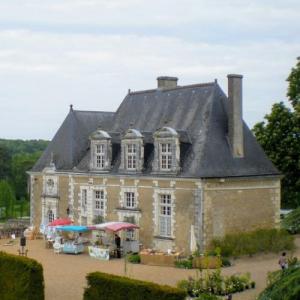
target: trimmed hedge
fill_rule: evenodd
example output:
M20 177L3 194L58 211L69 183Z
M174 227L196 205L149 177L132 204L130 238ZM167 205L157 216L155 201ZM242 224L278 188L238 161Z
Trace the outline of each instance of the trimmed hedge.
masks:
M8 254L4 252L0 252L0 285L1 289L0 296L1 300L10 300L14 299L31 300L44 300L44 286L43 269L41 264L34 260L29 258Z
M259 230L248 232L232 234L227 234L224 238L218 239L213 240L211 246L213 248L220 247L222 256L231 256L236 257L244 255L252 255L256 253L263 252L274 252L276 253L283 250L293 250L295 246L294 243L294 237L290 235L287 231L283 230L271 229L259 229Z
M274 272L273 277L274 279L268 287L259 295L258 300L270 300L268 299L276 300L293 300L300 299L300 267L296 267L292 267L287 269L288 270Z
M114 275L98 272L93 272L86 275L88 286L84 292L84 300L112 300L110 299L119 300L158 300L184 300L187 294L182 290L167 286L163 286L149 282L142 281Z

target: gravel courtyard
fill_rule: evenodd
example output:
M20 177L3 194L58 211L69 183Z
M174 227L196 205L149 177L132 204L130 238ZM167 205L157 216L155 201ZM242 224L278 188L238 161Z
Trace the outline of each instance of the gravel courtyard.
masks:
M120 275L125 275L125 267L123 259L113 259L109 261L100 261L92 258L85 254L77 255L55 254L52 249L45 249L43 240L28 240L28 256L37 260L43 265L44 271L46 300L63 300L68 299L77 300L82 299L83 291L86 284L85 277L87 273L94 271L100 271ZM254 300L259 293L266 285L267 273L278 269L278 255L272 254L262 255L257 255L251 258L245 258L234 260L234 266L222 270L223 274L228 275L236 273L243 273L250 272L252 280L256 281L256 289L233 295L233 300ZM155 282L161 284L165 284L175 286L178 280L185 279L190 275L196 275L197 271L193 270L184 270L175 268L140 265L135 265L127 263L127 276L133 278ZM0 240L0 251L5 251L10 253L17 254L19 240L14 246L4 246L5 240ZM300 259L300 235L296 239L297 248L295 255Z

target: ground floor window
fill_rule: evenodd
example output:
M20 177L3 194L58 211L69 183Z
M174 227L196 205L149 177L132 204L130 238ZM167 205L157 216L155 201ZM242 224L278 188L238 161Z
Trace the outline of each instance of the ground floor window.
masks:
M52 223L50 222L54 221L55 217L53 212L51 211L53 210L49 210L48 213L48 223Z
M160 194L159 211L159 234L160 236L171 237L172 233L172 208L171 195L169 194Z

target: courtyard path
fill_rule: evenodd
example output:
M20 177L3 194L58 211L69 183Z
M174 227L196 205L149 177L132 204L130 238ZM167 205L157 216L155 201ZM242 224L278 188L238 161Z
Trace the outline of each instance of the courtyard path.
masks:
M86 282L85 277L87 273L94 271L100 271L120 275L124 275L124 259L115 259L108 261L99 261L89 257L88 254L74 255L56 254L50 249L45 249L43 240L28 240L28 246L29 251L28 256L37 260L43 265L44 271L46 300L63 300L68 299L77 300L81 300ZM256 281L256 288L242 293L233 295L233 300L254 300L259 293L265 288L266 284L267 273L270 271L278 270L278 255L272 254L261 254L248 259L248 257L235 260L233 266L222 270L222 273L227 275L250 272L252 280ZM192 275L196 275L197 271L193 270L184 270L175 268L139 265L127 264L127 276L133 278L155 282L161 284L165 284L175 286L178 281ZM17 254L18 240L14 246L2 246L7 241L2 239L0 242L0 251L5 251L10 253ZM300 235L296 239L297 248L295 255L300 259Z

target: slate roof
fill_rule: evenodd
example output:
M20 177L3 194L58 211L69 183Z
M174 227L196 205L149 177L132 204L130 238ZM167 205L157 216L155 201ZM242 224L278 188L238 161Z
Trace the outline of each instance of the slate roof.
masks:
M227 139L227 113L228 99L216 82L167 89L156 89L138 92L132 92L127 95L116 112L88 112L71 110L57 133L32 171L41 171L50 162L51 152L54 152L54 160L57 170L66 171L89 172L89 135L101 124L101 129L107 131L112 138L113 148L113 164L111 174L121 174L118 169L120 162L120 139L130 127L137 129L144 135L145 153L144 171L141 176L151 176L151 162L153 158L153 134L157 129L167 126L175 129L179 134L181 154L180 160L181 170L177 177L196 178L276 175L280 174L264 153L246 124L244 124L244 148L245 156L241 158L233 158Z

